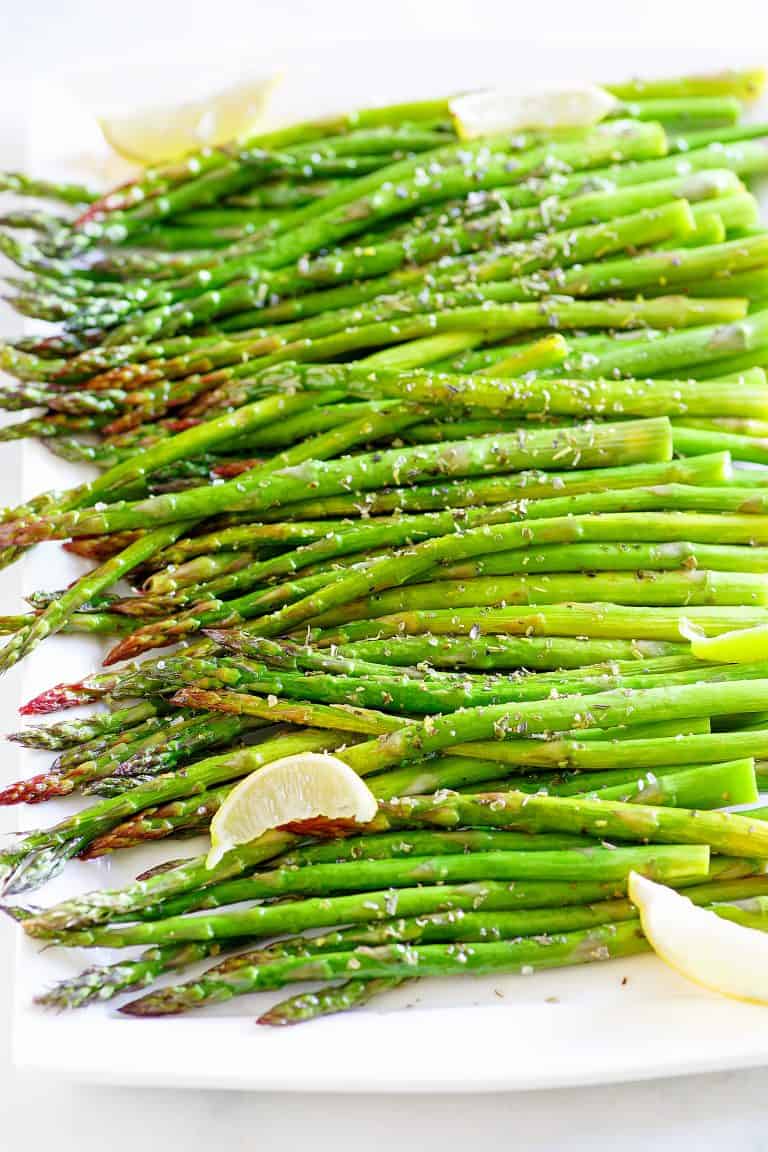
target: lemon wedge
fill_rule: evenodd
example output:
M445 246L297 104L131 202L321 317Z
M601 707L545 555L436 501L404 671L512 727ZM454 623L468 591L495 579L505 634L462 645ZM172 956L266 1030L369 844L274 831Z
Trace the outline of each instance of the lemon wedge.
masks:
M716 636L708 637L686 619L680 621L680 633L690 641L692 654L700 659L720 663L746 663L768 659L768 626L764 625L724 632Z
M458 135L462 140L527 129L587 128L599 122L619 106L617 99L605 89L594 85L568 90L523 93L500 88L469 93L453 98L449 105Z
M756 1003L768 1003L768 933L720 917L713 911L696 906L680 893L633 872L629 876L629 898L638 909L644 934L659 957L677 972L700 985L729 997Z
M205 98L170 107L153 107L130 116L102 118L99 123L106 140L117 153L128 160L145 165L171 161L206 146L216 146L259 129L264 120L264 114L279 76L271 76L248 82L223 90Z
M267 831L292 822L320 816L336 819L344 818L365 824L373 818L377 810L377 803L372 793L355 772L341 760L328 754L306 752L285 757L260 768L244 779L233 789L213 818L211 825L211 847L207 859L207 868L213 868L227 851L257 838Z

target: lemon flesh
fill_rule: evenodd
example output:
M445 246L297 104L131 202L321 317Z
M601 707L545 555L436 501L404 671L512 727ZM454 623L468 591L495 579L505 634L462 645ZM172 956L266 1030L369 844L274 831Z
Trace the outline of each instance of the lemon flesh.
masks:
M688 621L682 621L680 631L690 641L692 654L700 659L720 663L749 663L768 659L768 626L764 625L730 631L711 637L705 636Z
M617 99L604 89L593 84L579 89L525 93L502 89L493 89L465 94L449 101L458 135L463 139L468 139L530 129L587 128L599 122L618 107Z
M722 918L712 911L696 906L684 895L633 872L629 878L629 897L638 910L644 934L658 956L681 975L704 987L729 997L761 1004L768 1003L768 934Z
M278 77L264 77L217 92L210 97L170 107L154 107L130 116L105 118L99 121L102 132L112 148L127 160L146 165L171 161L207 146L216 146L259 129L263 123L265 112Z
M267 831L292 822L319 816L335 819L350 819L359 823L368 823L374 816L378 807L373 794L354 771L338 758L323 753L301 753L277 760L257 770L240 782L227 797L211 822L211 849L207 858L207 867L212 868L227 851L257 838Z

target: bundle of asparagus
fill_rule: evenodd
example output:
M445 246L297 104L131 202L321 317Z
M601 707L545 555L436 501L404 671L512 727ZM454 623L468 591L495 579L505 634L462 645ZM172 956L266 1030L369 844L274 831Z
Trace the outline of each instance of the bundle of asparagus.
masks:
M56 334L26 337L2 349L2 407L34 414L2 429L0 439L37 438L62 459L94 464L96 478L1 513L0 562L9 563L37 541L57 541L95 566L67 589L32 593L29 614L1 617L3 671L58 631L112 637L106 670L44 692L21 709L29 716L99 701L101 712L17 732L10 739L57 753L49 772L7 785L0 804L35 803L77 793L99 799L53 826L26 834L0 855L5 894L36 888L77 856L87 860L168 837L204 833L239 779L292 753L332 752L367 779L380 807L365 828L318 820L270 831L207 868L204 855L43 910L7 907L30 937L65 946L148 946L140 957L90 969L40 998L62 1008L104 1000L232 950L198 980L154 990L122 1010L152 1016L309 979L332 983L268 1009L260 1021L279 1025L347 1009L418 975L528 970L633 954L648 947L626 892L630 870L662 880L731 921L766 928L768 809L733 816L722 808L755 803L768 757L768 659L704 664L691 652L684 621L710 636L768 623L768 474L753 466L768 463L768 242L749 181L768 172L768 125L741 120L742 103L761 89L758 73L734 73L611 86L602 122L459 139L447 99L364 110L203 151L106 194L7 174L0 187L56 206L54 212L13 208L2 217L0 250L16 264L11 302L21 313L58 323Z

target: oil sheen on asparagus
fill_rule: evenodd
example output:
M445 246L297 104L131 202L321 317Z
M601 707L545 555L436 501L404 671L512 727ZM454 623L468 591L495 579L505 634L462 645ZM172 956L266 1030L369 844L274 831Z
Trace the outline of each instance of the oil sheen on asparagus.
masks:
M278 1027L350 1010L422 977L492 973L497 981L544 968L629 957L648 948L626 888L631 869L667 883L729 920L768 930L768 812L758 802L768 757L768 620L768 314L768 241L755 192L768 172L768 125L744 109L763 89L759 70L605 84L602 115L581 125L521 123L466 140L449 97L350 110L197 152L107 191L4 173L0 234L9 305L40 324L0 350L0 407L14 414L0 440L34 439L62 460L60 487L0 513L0 564L9 565L42 541L80 557L80 575L65 588L32 589L0 619L2 672L45 644L63 672L21 710L33 722L9 738L54 758L43 770L3 783L0 804L42 804L39 824L0 851L5 909L31 939L51 946L114 948L113 957L40 993L40 1003L66 1010L119 997L119 1010L136 1017L177 1014L257 991L259 1023ZM205 866L208 825L238 781L285 755L330 751L367 779L379 808L366 826L318 819L272 830ZM100 887L55 903L23 900L75 859L91 860L127 851L132 883ZM98 637L104 662L83 679L67 676L56 633ZM746 632L722 645L728 660L699 659L688 638ZM146 870L146 845L165 839L165 863Z

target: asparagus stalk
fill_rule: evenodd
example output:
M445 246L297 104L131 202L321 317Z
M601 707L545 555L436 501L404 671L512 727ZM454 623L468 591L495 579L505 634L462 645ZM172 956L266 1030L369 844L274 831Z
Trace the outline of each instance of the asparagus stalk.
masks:
M511 792L480 797L439 794L431 798L404 798L380 803L376 823L379 828L476 826L537 831L561 831L612 839L707 845L722 855L760 857L768 854L768 828L758 820L723 812L698 812L595 799L540 796ZM275 832L227 854L214 869L206 870L204 859L188 863L117 892L97 892L59 905L25 922L25 930L34 934L57 933L83 925L101 923L115 913L124 914L152 906L159 899L194 890L202 883L208 886L253 866L289 847L291 837ZM182 921L171 921L155 936L147 925L105 934L81 933L70 943L146 943L163 942L162 930L175 932ZM222 934L240 931L252 935L263 908L222 920ZM184 922L182 939L206 939L217 934L217 922L210 924L210 917L196 917ZM370 762L370 745L363 744L342 754L358 771L362 760ZM425 755L445 721L437 718L421 738L420 753ZM402 742L403 733L422 726L411 725L381 739L386 744ZM449 737L454 743L461 738L460 720L472 711L450 717L456 729ZM670 694L701 694L701 686L671 690ZM634 696L648 701L657 694L652 691ZM320 924L343 922L344 916ZM286 930L296 930L290 920Z
M462 745L430 764L426 763L378 774L372 781L373 790L382 797L429 793L441 788L490 781L498 761L530 768L589 769L628 771L617 767L627 762L627 755L616 743L631 744L632 756L642 753L644 760L637 767L657 767L663 762L688 764L690 757L720 759L734 754L763 755L764 737L759 735L731 746L724 740L695 743L687 753L688 740L680 741L680 735L705 734L699 721L683 721L681 725L632 726L623 731L615 730L606 755L592 757L587 736L604 736L599 730L585 733L579 741L560 740L506 742L501 750L494 743ZM149 808L90 842L80 856L89 859L154 839L164 838L180 831L203 831L231 789L231 784L207 790L200 795ZM232 702L236 712L243 701L246 713L249 699L233 693L210 694L225 711ZM381 731L391 730L391 718L368 712L361 726L369 730L379 722ZM534 847L565 847L563 840L538 836ZM354 853L355 840L332 845L329 859L341 858L346 842ZM454 834L450 832L440 839L439 850L446 852ZM318 859L317 849L298 850L301 858ZM411 843L398 833L395 844ZM521 842L517 834L504 834L518 837L516 846L523 847L531 840ZM460 833L460 844L467 845L467 833ZM376 836L376 843L386 842L386 837ZM480 833L472 833L476 843ZM438 850L433 840L431 849Z
M526 939L516 942L466 945L463 949L452 945L413 946L406 949L399 945L373 949L361 959L354 953L333 953L310 960L285 960L255 971L244 969L230 977L215 977L208 985L202 979L197 986L168 990L124 1006L122 1010L130 1015L162 1015L184 1011L200 1002L228 999L234 994L282 985L290 981L292 973L304 965L303 979L340 977L354 971L356 978L377 977L414 977L414 969L421 975L437 975L465 970L477 972L532 970L592 959L631 955L647 949L637 921L552 937L544 943Z
M768 463L768 450L764 439L725 431L704 430L686 425L676 425L672 431L676 450L691 455L704 452L710 453L713 449L730 451L736 460L760 464Z
M437 911L456 911L559 907L613 898L626 894L626 881L602 882L521 881L512 886L507 883L488 880L464 885L431 885L344 896L315 898L272 905L256 905L244 912L203 913L194 917L144 921L134 924L81 925L73 931L63 924L51 924L51 938L67 946L97 946L124 947L147 940L165 943L194 938L193 923L207 923L209 931L205 939L231 939L244 936L266 939L278 934L346 924L375 922L401 916L421 916ZM38 918L24 920L24 930L37 937L49 930Z
M32 178L23 173L5 172L0 175L0 191L12 192L16 195L47 199L75 205L88 204L96 200L96 193L83 185L68 183L62 183Z
M198 794L213 784L242 776L275 759L303 751L332 750L344 741L343 735L329 731L301 731L280 736L256 747L248 747L201 761L189 767L185 773L158 777L116 797L105 799L62 821L50 829L26 835L18 845L3 852L0 861L4 870L4 888L6 892L18 892L42 882L70 856L81 852L93 838L104 833L142 809L179 797Z
M155 524L190 519L243 508L254 511L301 498L309 487L320 497L355 487L365 490L384 486L407 474L412 481L437 473L467 476L492 471L516 471L532 466L590 464L607 467L621 459L623 463L662 461L669 458L670 428L664 419L550 431L531 430L522 440L518 433L490 442L465 442L412 449L395 449L352 461L312 463L263 479L258 471L214 488L193 489L170 497L156 497L136 504L116 502L103 511L77 511L49 517L29 517L0 525L0 544L30 543L36 540L97 534L144 526L148 519Z
M342 983L324 987L315 992L297 995L281 1002L258 1018L258 1023L273 1026L279 1026L297 1023L344 1011L367 1004L373 998L382 992L394 989L405 981L395 977L363 980L347 980Z
M727 70L717 73L690 75L673 78L651 79L634 79L618 83L611 83L605 86L620 100L707 97L718 95L734 96L741 100L751 100L759 96L765 85L765 72L761 69L749 70Z
M464 579L465 568L458 571L456 580L437 580L386 592L350 603L347 607L316 616L319 626L334 626L350 620L363 619L405 611L455 607L563 603L570 594L578 601L606 602L618 605L732 605L736 606L765 605L768 591L760 573L725 573L702 571L659 572L645 582L634 573L610 572L587 574L572 572L565 574Z
M158 977L167 973L180 971L201 960L220 955L223 948L217 941L177 945L171 945L148 949L136 960L123 961L110 965L98 965L90 967L75 977L58 983L50 990L36 997L35 1002L45 1007L64 1008L77 1008L96 1002L103 1002L125 992L132 992L151 985Z
M695 807L703 810L720 808L725 805L756 802L758 798L753 760L747 759L712 765L693 765L681 771L674 766L666 766L641 775L634 769L578 774L572 779L563 780L562 776L532 778L509 777L493 780L482 780L482 787L490 791L510 789L532 793L565 796L589 795L601 799L650 804L669 804L682 807ZM461 791L473 791L475 784L461 785Z
M263 520L270 522L275 515L305 518L332 516L349 518L393 512L424 511L509 502L516 499L537 499L589 491L618 490L658 483L679 483L694 486L715 486L725 483L730 473L729 453L716 453L692 458L665 462L547 473L534 471L409 487L397 487L325 498L297 501L276 512L263 514ZM181 541L159 556L177 564L183 557L221 548L249 546L258 541L258 531L267 532L266 526L259 529L249 524Z
M652 341L633 348L623 347L618 343L601 354L589 357L587 365L565 363L564 368L574 376L591 378L594 374L640 376L673 372L683 366L712 364L737 354L753 351L764 346L768 335L768 311L758 311L732 324L691 328L681 332L668 332L660 342Z
M748 759L712 765L694 765L681 770L674 765L643 774L631 768L600 773L577 773L571 778L508 777L496 780L493 765L465 757L447 757L436 762L433 770L380 773L373 782L377 796L384 797L429 794L435 788L455 788L470 792L480 786L487 791L504 791L509 788L554 795L575 796L589 794L597 798L712 809L727 804L753 803L757 798L753 760ZM204 831L229 791L229 786L205 793L195 806L186 800L165 806L166 810L142 815L95 840L79 855L87 859L183 831ZM326 859L379 859L381 849L350 846L357 855L347 856L343 846L333 845ZM410 845L414 837L400 838L403 854L415 855L428 850L428 845ZM213 907L225 893L224 886L214 886L201 897ZM307 854L299 849L289 860L301 862ZM546 847L547 838L537 837L546 842L533 845L537 851ZM494 841L488 845L495 851L506 846ZM162 906L169 914L186 909ZM314 863L323 856L312 856L308 856ZM384 846L384 857L390 856L389 848ZM523 842L508 847L527 847ZM552 846L569 847L568 842ZM251 891L244 883L241 891Z
M581 638L524 636L516 637L502 635L479 638L450 637L412 636L402 635L383 640L365 640L343 646L340 655L396 666L413 666L425 664L436 668L482 670L510 669L523 668L538 671L553 671L604 662L638 660L680 654L685 646L668 641L596 640Z
M746 549L742 546L695 544L682 540L659 545L627 544L570 545L566 547L551 545L523 555L516 551L496 554L465 564L447 565L441 572L446 578L466 580L478 575L541 572L658 571L683 567L722 571L762 572L766 570L768 551L759 547Z
M53 725L29 727L19 732L11 734L7 738L29 747L50 750L67 749L123 731L157 716L165 709L162 703L150 699L129 707L91 716L86 719L63 721Z
M57 631L68 633L106 635L115 636L124 635L132 630L133 625L123 617L117 614L87 612L89 613L75 613L71 615ZM24 632L33 626L39 617L34 614L22 614L14 616L0 616L0 634L6 635Z
M189 528L189 524L177 523L144 534L135 542L97 569L79 580L59 599L53 602L31 623L15 633L0 655L0 673L9 669L12 665L32 651L40 642L66 625L78 608L87 603L102 591L111 587L134 568L160 549L171 544Z
M314 992L296 995L276 1004L258 1018L258 1023L273 1026L281 1026L298 1023L350 1009L368 1003L376 994L393 989L406 981L408 977L392 977L372 979L350 979L341 984L324 986ZM756 909L727 904L710 905L712 911L725 918L754 929L765 930L765 907L761 902ZM546 931L557 930L550 926ZM485 932L493 931L489 926ZM584 922L588 919L585 913Z
M311 630L308 639L317 646L344 645L363 639L422 634L469 636L473 639L492 634L606 638L679 642L682 635L680 628L682 619L689 619L708 635L768 623L768 616L760 609L718 607L710 608L632 608L602 604L571 604L546 606L527 612L501 608L464 610L460 609L415 612L351 623L340 628Z
M664 686L670 687L706 681L715 682L762 677L768 667L766 661L741 666L712 666L706 671L663 672L637 675L600 671L593 675L553 679L532 677L511 684L503 678L488 681L465 679L460 682L434 679L386 678L373 685L362 675L358 677L318 673L309 676L286 672L270 672L265 667L238 660L223 662L220 669L198 660L190 669L175 664L169 669L168 682L175 687L188 680L217 688L229 684L251 693L267 696L280 692L290 699L318 701L326 704L378 708L414 717L450 713L460 708L544 700L554 692L560 695L603 693L612 689L649 689ZM179 704L202 706L208 695L198 687L175 694L174 701ZM234 710L235 714L248 715L248 706ZM222 707L214 696L211 704Z
M633 919L634 911L629 901L606 899L595 905L531 911L450 911L384 921L329 932L313 937L301 936L234 956L216 965L215 973L233 971L241 967L291 956L305 956L363 946L376 946L389 943L427 943L457 941L480 941L489 937L510 939L554 931L588 927L605 922ZM200 959L219 954L223 946L217 941L178 945L167 945L147 950L137 961L123 961L112 965L92 967L73 979L60 982L49 992L37 999L46 1007L75 1008L92 1002L110 999L123 992L145 987L167 971L178 971ZM717 900L757 900L766 890L766 881L761 877L750 877L743 880L721 880L685 888L686 895L696 904L708 904ZM342 1000L333 1000L334 1005L350 1006L350 997L342 985ZM280 1007L279 1022L292 1022L293 1014ZM738 912L738 906L714 904L716 911ZM377 988L377 981L360 982L372 994ZM362 1003L361 998L355 995L354 1003Z
M195 908L213 908L243 900L261 899L291 895L314 896L375 891L384 888L412 887L415 882L427 885L455 884L486 880L503 881L625 881L629 871L636 870L665 881L692 880L706 876L710 857L705 845L686 846L611 848L595 847L549 851L480 851L406 859L362 859L339 863L316 863L309 867L288 867L259 872L177 897L145 912L146 919L164 919ZM31 934L36 930L36 921L25 921Z

